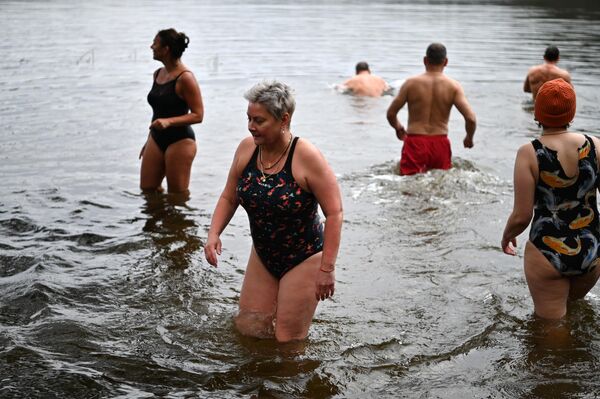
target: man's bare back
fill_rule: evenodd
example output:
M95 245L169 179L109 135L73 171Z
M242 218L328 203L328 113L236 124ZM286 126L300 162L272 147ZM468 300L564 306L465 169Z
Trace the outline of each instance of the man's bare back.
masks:
M346 91L351 91L353 95L364 96L378 97L384 94L389 88L388 84L381 78L371 74L368 63L363 61L357 63L355 67L356 75L344 82L342 86Z
M545 49L544 58L544 64L538 65L530 68L524 83L523 91L532 93L532 97L534 101L540 87L546 82L554 79L561 78L572 85L570 75L567 71L560 68L556 65L559 61L560 57L560 50L555 46L549 46Z
M530 68L524 86L524 91L532 93L533 100L535 100L539 88L546 82L557 78L561 78L571 84L571 78L569 72L558 67L555 63L547 62Z
M400 90L398 97L400 101L404 101L408 103L408 121L407 132L414 134L437 135L443 135L448 133L448 122L451 109L454 104L456 96L461 94L462 90L457 82L451 79L440 72L427 72L411 78L406 81Z
M377 97L382 95L389 87L385 80L368 72L362 72L347 80L343 85L355 95Z
M405 134L440 135L448 135L448 122L452 106L456 106L465 119L467 126L467 136L465 140L465 147L472 147L472 140L475 129L476 118L459 83L443 74L443 67L438 71L431 67L425 73L408 79L403 85L388 110L388 122L396 129L398 138L403 140ZM397 119L397 113L407 103L408 105L408 124L405 130Z

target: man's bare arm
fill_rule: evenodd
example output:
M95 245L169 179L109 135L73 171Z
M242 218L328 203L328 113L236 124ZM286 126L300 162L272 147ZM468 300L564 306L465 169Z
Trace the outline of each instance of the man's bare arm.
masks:
M405 82L400 89L398 95L394 99L390 105L387 111L387 119L389 124L395 129L398 139L403 140L405 135L406 135L406 131L398 119L397 115L401 108L406 104L407 98L407 83Z
M523 91L529 93L533 92L531 90L531 89L529 81L529 74L528 74L525 79L524 85L523 87Z
M465 119L465 124L466 136L463 142L465 148L473 148L473 138L476 128L476 116L470 105L467 100L463 90L461 86L457 83L457 92L456 92L454 104L459 111Z

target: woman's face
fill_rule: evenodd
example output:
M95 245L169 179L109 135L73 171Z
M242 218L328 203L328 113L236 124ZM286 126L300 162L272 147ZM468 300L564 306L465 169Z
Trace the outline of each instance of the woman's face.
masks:
M157 34L154 39L152 45L149 47L152 49L153 55L153 59L156 60L161 60L164 56L166 52L169 48L162 46L160 39Z
M259 103L249 102L247 111L248 121L248 129L254 138L255 144L258 145L274 141L280 135L283 122L278 120L267 111L266 107Z

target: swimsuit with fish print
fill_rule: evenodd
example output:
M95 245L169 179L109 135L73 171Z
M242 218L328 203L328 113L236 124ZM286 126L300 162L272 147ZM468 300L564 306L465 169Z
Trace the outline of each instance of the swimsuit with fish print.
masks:
M586 140L579 149L578 174L571 177L567 176L558 159L556 151L546 147L538 139L531 141L536 153L539 170L539 176L536 188L534 214L529 239L561 274L565 276L580 275L592 270L596 265L600 250L600 231L599 216L596 200L596 192L599 178L595 147L591 137L585 136Z

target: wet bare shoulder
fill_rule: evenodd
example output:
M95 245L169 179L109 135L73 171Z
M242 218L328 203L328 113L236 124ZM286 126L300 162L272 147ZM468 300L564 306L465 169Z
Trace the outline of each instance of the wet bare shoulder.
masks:
M529 68L528 73L530 75L531 75L535 74L539 72L543 66L544 65L537 65Z
M521 145L518 150L517 153L517 158L521 158L523 160L529 165L537 165L536 151L531 142L527 142L527 143Z
M420 74L407 78L401 88L400 92L404 93L407 97L411 93L417 93L421 88L427 84L429 78L424 74Z
M322 169L327 167L327 163L321 151L309 141L305 139L299 139L296 146L296 150L294 154L294 164L302 165L303 173L308 173L312 174L316 172L318 174L322 173Z
M417 77L415 76L413 76L406 79L405 80L400 88L405 90L407 89L411 86Z
M237 175L240 175L250 160L254 151L256 147L252 136L244 138L239 144L234 157L234 163Z
M443 75L447 80L447 81L453 88L457 89L461 89L462 87L462 86L459 81L448 76L444 75Z
M454 96L460 95L463 91L462 84L461 86L460 82L454 79L444 75L442 75L443 79L445 79L445 84L448 89L448 93Z
M292 172L296 180L300 185L304 189L315 194L320 202L330 194L332 182L335 182L335 176L328 163L318 148L307 140L300 139L297 143L293 159Z
M297 142L295 150L294 157L298 157L302 162L303 164L307 163L318 162L323 158L320 152L311 142L304 138L300 138Z

